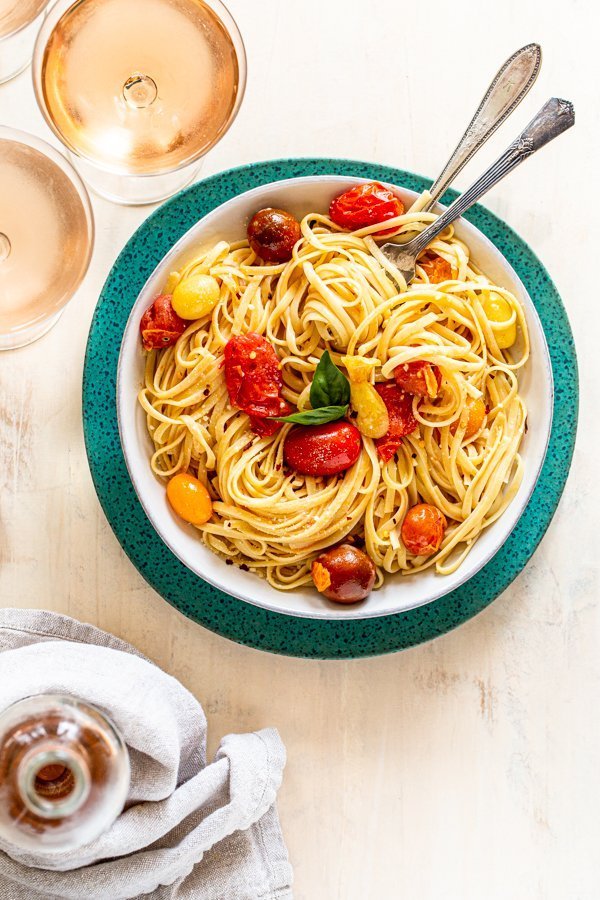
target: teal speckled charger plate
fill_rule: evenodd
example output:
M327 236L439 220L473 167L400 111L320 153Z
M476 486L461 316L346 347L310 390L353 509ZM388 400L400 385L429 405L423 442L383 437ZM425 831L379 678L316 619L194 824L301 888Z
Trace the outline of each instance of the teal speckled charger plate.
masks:
M480 612L508 587L529 560L541 540L556 509L570 468L576 432L578 397L577 363L571 330L559 296L545 268L517 234L484 207L476 206L465 217L490 238L520 276L537 309L548 341L555 385L552 431L545 463L529 504L509 538L492 560L462 587L427 605L398 614L362 620L314 620L270 612L222 593L187 570L156 534L140 505L128 475L119 438L116 407L116 375L122 334L131 308L150 274L176 241L204 215L239 193L269 182L306 175L339 174L377 179L422 192L431 182L412 173L370 163L339 159L308 158L262 162L229 170L195 184L160 207L138 229L119 256L102 291L90 329L83 378L83 423L88 459L99 500L121 546L144 578L162 597L194 621L231 640L266 651L308 658L356 658L401 650L444 634ZM450 190L443 199L447 204L457 196Z

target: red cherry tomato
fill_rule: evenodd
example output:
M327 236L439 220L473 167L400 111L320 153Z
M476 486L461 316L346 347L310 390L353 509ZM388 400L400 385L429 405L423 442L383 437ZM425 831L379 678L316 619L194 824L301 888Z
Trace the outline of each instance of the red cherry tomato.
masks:
M450 263L436 254L428 253L425 256L418 260L418 264L424 269L429 279L429 283L439 283L452 279L452 269Z
M397 384L390 382L375 385L377 391L384 401L388 412L389 420L389 429L386 435L375 441L379 455L385 461L391 459L400 446L402 437L411 433L415 430L418 424L412 413L412 395L403 391Z
M395 369L393 374L396 384L404 391L424 397L435 397L439 392L442 380L441 372L438 366L422 360L418 360L402 364Z
M254 433L260 436L273 436L281 427L283 423L276 421L272 418L263 418L256 416L250 415L250 427ZM277 415L282 417L290 414L293 410L292 406L281 398L281 408Z
M352 231L389 220L403 214L404 206L401 200L390 190L378 182L370 182L357 185L341 194L332 201L329 211L330 218L339 226ZM392 233L393 228L377 233L380 237Z
M417 556L428 556L437 552L441 545L447 525L447 520L441 511L434 505L421 503L414 506L408 510L401 528L401 537L408 551Z
M224 354L225 377L231 403L251 415L266 418L280 416L283 402L280 395L283 384L280 363L274 348L264 337L254 333L231 338L225 346Z
M171 295L160 295L144 313L140 323L140 330L144 350L161 349L173 345L183 333L190 323L181 319L173 309L171 302Z
M284 459L289 466L299 473L314 476L324 476L337 474L350 468L359 457L362 445L360 432L352 423L342 420L314 426L294 426L286 437L284 445Z

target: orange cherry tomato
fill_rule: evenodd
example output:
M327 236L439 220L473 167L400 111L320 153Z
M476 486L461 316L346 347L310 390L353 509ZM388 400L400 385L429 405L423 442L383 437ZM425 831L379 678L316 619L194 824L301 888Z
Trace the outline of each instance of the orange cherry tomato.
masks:
M483 422L488 410L482 398L467 400L468 418L464 433L464 439L469 440L479 431L483 424ZM457 420L450 425L450 430L452 434L456 434L462 418Z
M167 497L171 506L176 514L185 521L191 524L198 525L205 524L210 518L212 514L212 502L209 494L203 483L193 476L186 473L178 473L170 479L167 485Z
M424 257L418 260L418 264L424 269L429 279L429 283L439 283L452 279L452 269L450 263L436 254L427 253Z
M408 551L416 556L429 556L437 552L441 545L447 525L447 520L441 511L433 505L422 503L414 506L408 510L401 528L401 534L404 544Z
M402 364L395 369L393 373L396 384L405 391L423 397L437 397L441 386L442 376L439 367L423 360L418 360Z

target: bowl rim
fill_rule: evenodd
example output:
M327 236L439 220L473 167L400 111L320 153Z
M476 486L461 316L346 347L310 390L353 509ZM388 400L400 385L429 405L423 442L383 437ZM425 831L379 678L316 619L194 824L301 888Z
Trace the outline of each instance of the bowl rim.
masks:
M141 490L128 452L129 436L135 434L135 429L124 426L124 408L126 400L125 381L123 374L124 346L131 331L137 328L134 313L141 297L158 272L167 267L168 261L178 256L194 234L200 243L202 227L225 208L239 204L241 199L263 194L268 191L290 183L323 182L352 184L372 181L372 178L338 174L298 175L262 184L236 194L214 208L199 219L178 239L154 267L138 293L129 313L123 332L118 356L116 386L116 401L118 432L126 468L136 495L151 525L161 540L191 574L215 588L240 601L267 611L294 617L318 621L375 619L428 606L463 586L481 571L498 553L519 523L539 480L546 457L551 436L554 410L554 381L550 354L544 329L532 299L519 276L509 261L488 237L475 225L463 218L458 221L466 230L475 232L477 239L510 271L515 283L527 300L526 312L529 326L534 321L543 349L540 367L543 359L545 404L549 413L543 421L545 428L544 446L533 477L526 493L515 508L516 496L510 505L516 513L510 528L500 533L499 537L475 565L465 568L465 573L446 587L440 582L441 589L425 600L408 604L371 609L364 603L346 607L331 603L324 598L322 609L297 610L285 606L285 598L289 594L272 588L273 596L281 595L282 603L267 603L250 595L243 595L231 589L227 582L219 580L193 566L176 544L167 537L159 524L159 518ZM416 198L420 192L382 180L386 186ZM433 209L442 210L446 207L438 202Z

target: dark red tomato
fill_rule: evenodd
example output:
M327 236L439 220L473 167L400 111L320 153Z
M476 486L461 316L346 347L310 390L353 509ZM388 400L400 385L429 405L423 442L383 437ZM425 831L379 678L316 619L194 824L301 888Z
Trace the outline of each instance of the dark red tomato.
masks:
M296 471L302 474L317 476L335 475L344 471L351 467L359 457L362 445L360 431L352 424L344 419L315 426L294 426L286 437L284 445L284 458L287 464Z
M256 416L250 415L250 426L253 432L260 436L273 436L281 427L283 423L277 421L271 418L263 418ZM281 403L280 410L277 415L280 416L286 416L290 414L293 408L285 400L281 399Z
M389 429L386 435L375 441L379 455L385 462L392 458L400 446L402 437L411 433L415 430L418 424L412 413L412 406L413 396L400 388L393 381L374 385L377 391L384 401L388 412L389 420Z
M428 556L436 553L442 543L447 525L447 521L444 515L436 506L429 504L417 504L408 510L401 528L402 540L409 552L417 556Z
M140 323L140 330L144 350L161 349L173 345L190 324L179 317L173 309L171 302L171 295L160 295L144 313Z
M376 568L369 556L359 549L347 543L343 543L320 554L312 563L311 574L317 590L334 602L343 603L354 603L365 599L372 590L376 576Z
M353 231L364 227L383 222L403 214L404 206L401 200L391 191L378 182L370 182L355 186L335 198L330 205L329 216L340 227ZM392 233L393 228L377 233L381 236Z
M257 255L266 262L279 263L286 262L292 258L293 249L301 234L299 222L290 213L280 209L266 208L256 213L251 219L247 229L248 239L251 247Z
M424 269L429 279L429 283L439 283L452 279L452 269L450 263L436 254L428 253L425 256L418 260L418 264Z
M251 415L267 418L281 415L282 401L280 394L283 384L280 363L274 348L264 337L254 333L231 338L225 346L224 354L225 377L231 403Z
M442 377L439 367L423 360L418 360L402 364L394 370L394 378L397 385L404 391L424 397L436 397L441 387Z

